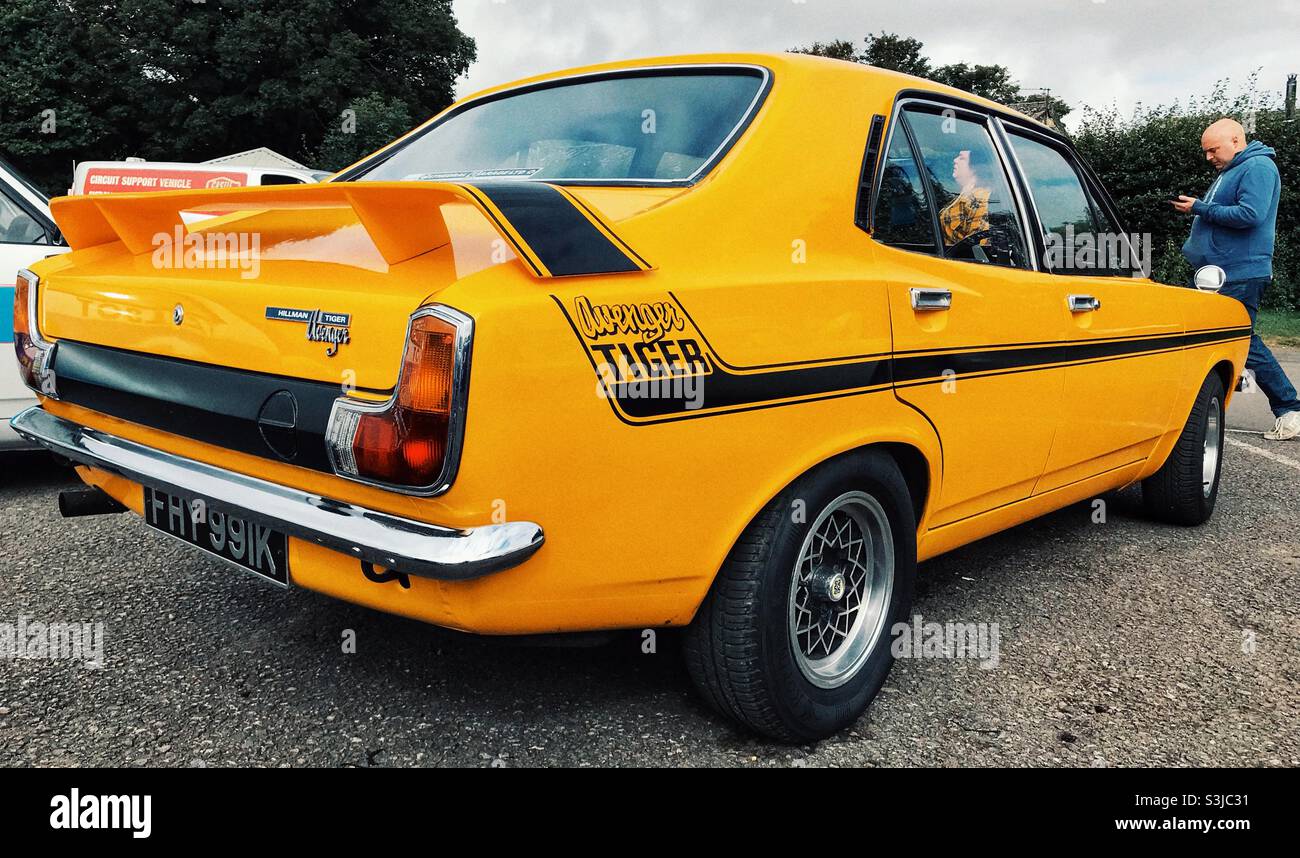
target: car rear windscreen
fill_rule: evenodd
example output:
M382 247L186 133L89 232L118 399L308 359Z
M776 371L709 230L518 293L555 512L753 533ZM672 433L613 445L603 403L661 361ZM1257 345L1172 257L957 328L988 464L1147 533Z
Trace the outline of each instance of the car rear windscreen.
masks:
M471 103L346 177L370 181L448 181L502 178L623 183L681 182L696 179L724 152L758 104L766 82L764 72L743 66L713 69L643 72L596 78L580 78L515 91Z

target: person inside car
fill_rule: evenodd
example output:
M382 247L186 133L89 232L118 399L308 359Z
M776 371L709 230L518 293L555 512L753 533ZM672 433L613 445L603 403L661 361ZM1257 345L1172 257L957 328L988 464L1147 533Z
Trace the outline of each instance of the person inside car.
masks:
M974 235L989 230L989 201L991 190L981 176L981 171L988 167L985 154L976 150L967 149L960 151L953 160L953 178L960 189L958 196L940 211L939 218L946 246L951 247Z

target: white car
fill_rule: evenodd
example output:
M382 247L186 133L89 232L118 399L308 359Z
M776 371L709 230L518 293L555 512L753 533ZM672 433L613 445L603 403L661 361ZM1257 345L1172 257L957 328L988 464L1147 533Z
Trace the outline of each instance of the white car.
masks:
M0 450L25 449L34 446L20 438L9 428L9 418L36 402L34 395L20 380L14 348L14 303L16 272L46 257L69 251L50 215L46 197L24 179L8 164L0 159Z

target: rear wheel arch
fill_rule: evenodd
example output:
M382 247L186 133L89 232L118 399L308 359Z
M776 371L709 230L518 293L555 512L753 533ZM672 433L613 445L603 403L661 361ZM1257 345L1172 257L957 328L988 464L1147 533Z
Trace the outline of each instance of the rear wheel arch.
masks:
M862 457L874 452L884 453L897 465L908 489L918 533L927 507L942 476L942 452L937 435L928 421L919 421L916 425L904 426L901 431L881 437L851 441L843 448L823 455L818 459L794 463L800 470L791 469L781 476L781 482L772 481L763 495L756 494L757 501L728 517L722 525L728 532L718 546L716 563L710 562L711 573L708 578L702 578L698 594L691 597L693 611L699 608L730 553L735 547L748 527L765 513L774 501L784 495L799 481L848 457ZM916 412L903 412L912 416Z
M890 457L898 467L908 487L916 522L921 522L931 491L931 461L917 445L903 441L874 441L847 449L818 461L797 474L770 497L764 499L751 519L744 522L741 529L765 510L772 501L784 494L795 484L819 471L854 458L863 458L875 453L882 453Z
M908 488L915 520L919 526L929 500L933 483L930 459L920 447L911 442L890 440L886 441L873 441L849 448L822 459L796 474L781 486L769 497L764 498L749 518L737 523L734 538L728 547L733 547L745 529L766 511L773 501L785 494L800 481L842 462L856 458L863 459L875 453L883 453L893 460L898 467Z

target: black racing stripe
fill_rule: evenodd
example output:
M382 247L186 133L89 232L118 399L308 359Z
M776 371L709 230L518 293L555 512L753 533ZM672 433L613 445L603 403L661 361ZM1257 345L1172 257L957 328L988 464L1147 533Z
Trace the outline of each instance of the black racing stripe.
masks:
M1184 346L1188 347L1218 342L1249 338L1253 333L1253 329L1249 327L1239 328L1199 331L1190 332L1184 335Z
M992 350L1024 347L1029 346L1067 346L1080 341L1072 339L1068 340L1054 340L994 343L953 347L901 350L894 353L895 357ZM1089 338L1088 342L1138 342L1172 336L1169 334L1130 334L1117 336ZM1192 333L1198 335L1224 332L1229 333L1236 332L1244 336L1248 329L1232 327L1200 330Z
M642 268L649 269L653 266L622 239L610 226L610 234L613 240L623 252L636 260ZM581 209L591 220L603 222L602 218L593 211L590 207L574 194L566 191L564 196Z
M285 377L190 362L64 340L57 343L54 366L60 400L172 434L277 461L281 461L332 474L323 440L333 402L342 394L339 385L298 380ZM278 391L289 391L297 404L297 419L291 443L278 445L295 453L289 458L274 452L263 438L257 422L264 402Z
M695 380L696 388L692 389L671 380L620 383L613 386L614 398L629 417L641 419L690 414L699 411L734 408L779 400L822 396L890 384L890 360L863 361L832 366L819 366L738 375L716 366L713 373ZM693 392L699 395L694 402L689 395ZM646 391L655 395L645 397Z
M1136 340L1112 340L1090 341L1015 349L1002 349L895 357L894 378L901 383L944 377L1003 372L1008 370L1043 367L1054 364L1089 361L1179 349L1191 346L1243 338L1249 334L1245 328L1152 337Z
M636 272L641 270L634 260L587 219L572 201L556 188L540 182L509 181L505 182L477 183L472 186L489 199L535 253L552 275L561 276Z
M699 416L721 409L741 410L778 405L784 400L811 400L832 398L869 388L895 383L908 386L943 377L947 370L963 376L1037 370L1056 364L1113 360L1243 338L1250 332L1246 329L1230 329L1124 341L1111 340L1009 350L983 350L963 353L854 361L831 366L819 365L742 374L730 371L716 361L713 373L696 382L696 389L661 380L653 382L625 382L614 385L613 398L626 416L634 420ZM699 398L693 403L690 393Z
M492 210L488 206L483 194L479 193L473 186L464 185L465 190L483 206L483 211L493 222L497 226L501 233L518 251L518 255L539 278L543 273L528 255L517 244L510 236L505 226Z

